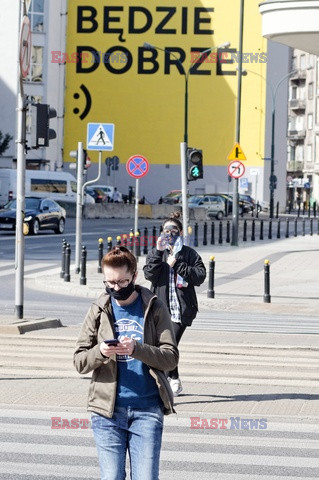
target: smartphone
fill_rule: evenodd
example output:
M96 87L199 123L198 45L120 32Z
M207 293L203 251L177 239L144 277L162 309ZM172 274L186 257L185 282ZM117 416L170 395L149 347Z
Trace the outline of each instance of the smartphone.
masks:
M104 340L104 344L105 343L109 345L113 345L115 346L119 344L119 340L117 339L107 339L109 340Z

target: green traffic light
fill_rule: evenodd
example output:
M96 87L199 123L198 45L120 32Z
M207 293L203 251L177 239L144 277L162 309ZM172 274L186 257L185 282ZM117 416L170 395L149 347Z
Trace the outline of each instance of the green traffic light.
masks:
M198 167L196 166L195 166L191 168L191 172L190 172L192 176L192 177L196 178L200 176L200 171Z

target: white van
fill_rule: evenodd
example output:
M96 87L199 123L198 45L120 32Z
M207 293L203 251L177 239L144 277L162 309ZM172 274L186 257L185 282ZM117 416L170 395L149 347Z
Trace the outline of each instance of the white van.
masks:
M76 199L77 183L75 178L71 173L39 170L25 170L25 194L28 195L51 198L64 206L66 204L76 204ZM0 168L0 206L4 205L11 199L16 197L17 170L11 169ZM86 203L94 203L94 199L88 195L86 195Z

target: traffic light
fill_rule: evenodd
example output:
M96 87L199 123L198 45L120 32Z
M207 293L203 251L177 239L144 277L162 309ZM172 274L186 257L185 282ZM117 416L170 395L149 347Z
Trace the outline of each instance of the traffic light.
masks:
M203 161L202 150L201 150L189 147L191 148L187 148L186 153L187 176L187 180L190 181L194 181L198 179L202 179L203 177Z
M49 147L49 141L56 138L56 131L50 128L50 119L57 116L57 111L46 104L38 104L40 103L32 105L32 112L31 135L31 148L36 149L40 147Z
M110 174L111 166L113 171L117 171L119 169L118 164L119 166L119 157L115 156L113 157L108 157L105 159L105 163L107 168L107 172L106 175L109 176L110 176Z

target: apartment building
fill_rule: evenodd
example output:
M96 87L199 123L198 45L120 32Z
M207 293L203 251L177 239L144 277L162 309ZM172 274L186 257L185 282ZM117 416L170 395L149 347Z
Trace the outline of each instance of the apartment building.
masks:
M288 118L287 145L287 202L295 206L299 200L307 206L315 201L319 204L319 89L319 61L315 55L300 50L294 49L292 52L292 72L289 81Z

